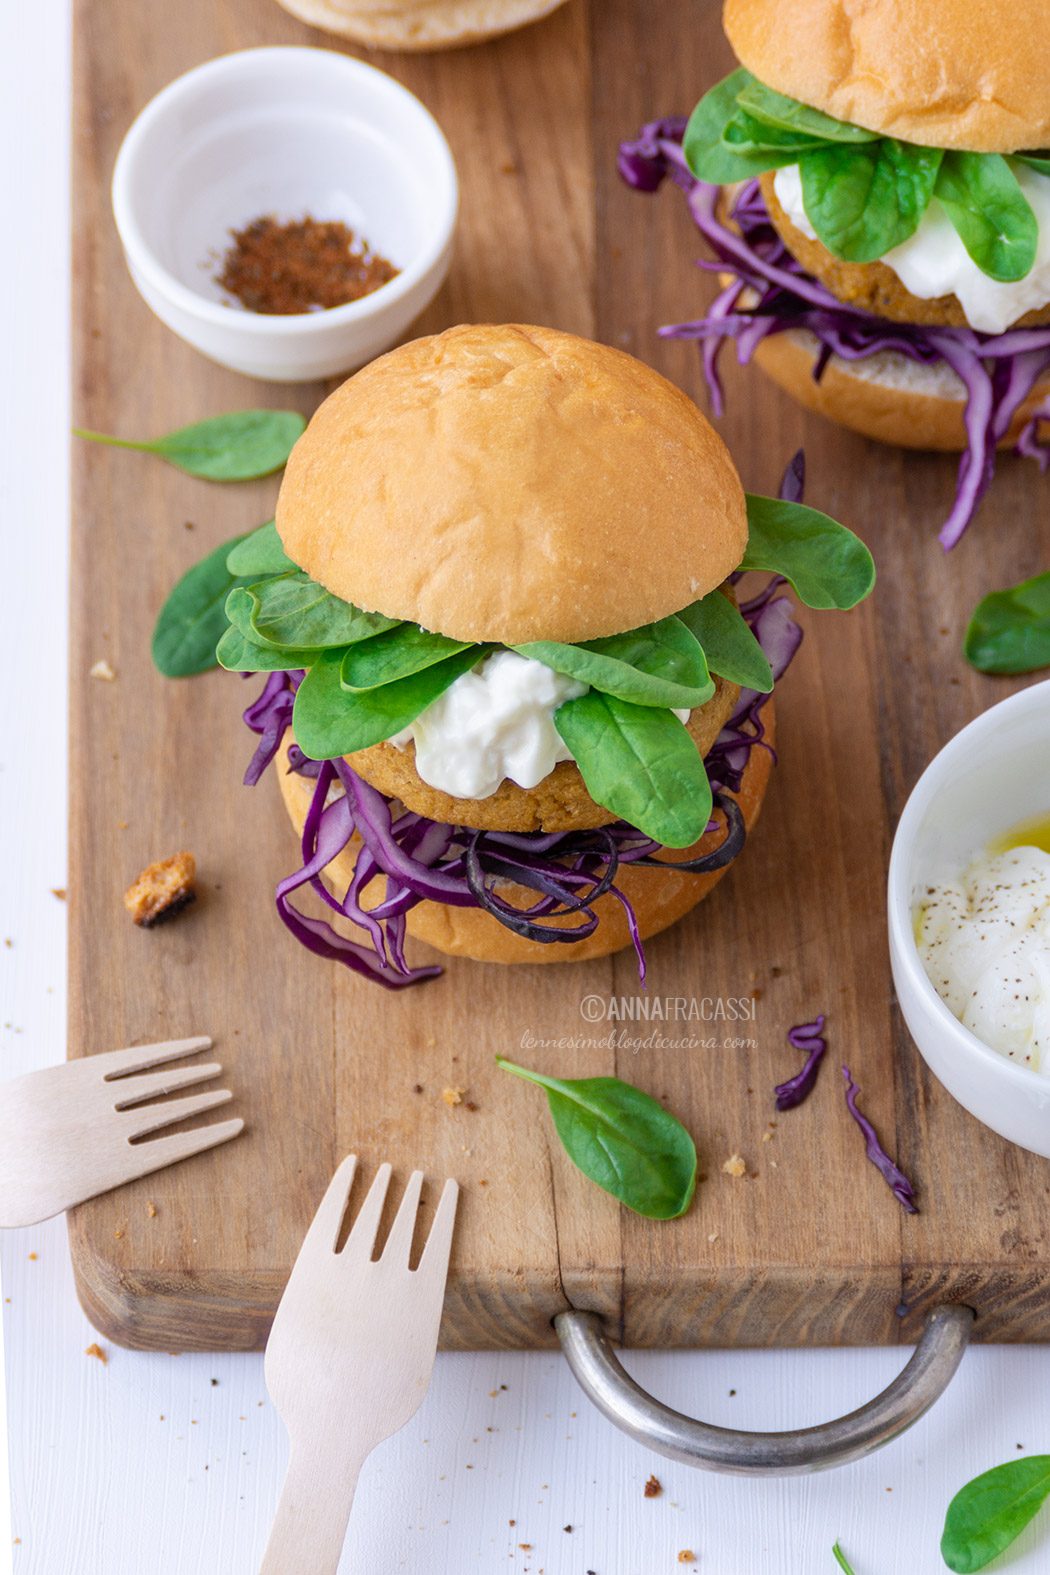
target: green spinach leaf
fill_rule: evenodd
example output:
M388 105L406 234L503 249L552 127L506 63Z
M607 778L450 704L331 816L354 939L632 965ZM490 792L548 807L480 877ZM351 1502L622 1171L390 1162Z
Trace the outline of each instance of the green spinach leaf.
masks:
M981 1569L1014 1541L1032 1519L1050 1494L1050 1455L1040 1455L1010 1461L980 1475L965 1485L953 1498L948 1509L941 1541L941 1551L945 1564L958 1575L968 1575Z
M245 636L240 627L229 625L218 642L216 653L218 664L228 671L239 672L260 672L287 671L308 668L318 659L320 653L316 650L283 649L260 644Z
M295 411L249 410L230 413L184 427L154 440L134 441L82 429L74 429L74 435L103 444L155 454L191 475L215 481L237 481L254 479L268 475L284 466L294 444L305 428L305 419Z
M872 144L860 146L830 145L805 153L799 159L804 209L820 240L834 256L863 264L876 260L914 234L932 196L943 153L885 137Z
M636 705L595 690L565 703L553 714L556 729L572 753L592 799L660 843L673 848L689 847L702 836L711 818L712 794L703 761L689 731L669 710Z
M685 1213L694 1197L697 1175L697 1154L693 1140L684 1126L653 1097L634 1086L610 1076L565 1081L536 1073L497 1055L500 1068L544 1088L556 1130L569 1158L583 1174L635 1213L657 1220L675 1219Z
M853 1569L840 1546L837 1539L832 1548L832 1553L838 1565L845 1575L854 1575Z
M726 140L726 130L739 114L737 95L752 79L747 71L740 67L714 87L700 100L689 119L684 136L683 147L688 166L697 178L717 184L726 184L750 178L780 165L798 162L797 149L789 147L778 150L772 147L749 148L746 142L738 149Z
M394 627L398 621L379 614L367 613L333 595L302 572L261 581L232 597L227 608L229 618L251 640L284 648L328 649L347 646Z
M1034 263L1039 233L1036 217L1008 161L1002 155L947 151L937 176L936 193L971 258L988 277L1001 282L1014 282L1028 275Z
M794 131L773 126L759 120L740 107L722 129L722 147L743 156L762 155L769 168L783 161L781 155L792 154L796 159L803 152L825 145L823 140ZM774 155L774 165L770 166L764 157L769 154Z
M1018 161L1044 175L1050 175L1050 151L1040 152L1023 153L1015 155Z
M1050 572L1044 572L1015 586L990 593L983 598L975 609L965 634L964 653L967 660L980 671L995 674L1022 674L1050 666Z
M285 553L276 529L275 521L270 520L245 537L231 552L227 562L230 572L236 576L254 579L296 571L298 567Z
M705 704L715 692L703 650L691 630L675 615L626 633L578 645L541 641L513 647L519 654L533 659L592 688L640 706L690 709Z
M710 670L724 678L745 688L768 694L773 688L773 674L768 660L753 632L733 601L718 589L679 613L679 618L692 632L704 649Z
M216 646L227 627L225 603L237 580L228 570L227 559L230 552L245 537L239 537L216 548L186 572L178 581L163 604L153 631L151 650L155 666L165 677L183 677L201 673L217 666Z
M447 658L469 648L469 642L456 642L438 634L425 631L417 625L406 622L350 646L344 655L341 676L343 689L363 691L391 683L433 666Z
M746 498L749 538L741 568L770 571L785 576L805 604L813 608L847 610L868 596L875 582L875 566L869 549L855 534L825 514L804 505L748 493Z
M838 120L767 87L752 76L737 95L737 103L753 117L767 126L798 134L811 140L855 144L861 144L878 140L877 134L855 125Z
M388 739L410 724L425 708L487 653L488 648L472 646L436 665L402 679L362 693L351 693L340 684L343 650L325 650L309 670L297 692L293 713L293 727L298 744L309 758L321 760L355 752Z

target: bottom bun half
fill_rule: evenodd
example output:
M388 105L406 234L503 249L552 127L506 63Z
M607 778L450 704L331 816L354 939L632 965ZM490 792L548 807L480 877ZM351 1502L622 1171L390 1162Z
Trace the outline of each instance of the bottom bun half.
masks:
M962 451L967 445L964 423L965 392L961 381L945 362L928 366L891 351L880 352L861 361L848 363L833 357L818 382L812 376L818 348L816 338L804 330L792 330L763 338L755 350L755 359L766 375L805 407L855 432L881 442L919 450ZM1042 380L1022 404L1000 446L1012 446L1037 405L1050 394L1050 380Z
M518 936L482 909L455 907L426 900L407 914L408 935L448 955L501 963L549 963L586 961L630 946L631 938L624 910L616 897L606 894L594 904L600 923L590 936L578 942L541 944ZM643 940L678 921L708 894L723 876L726 868L705 874L622 866L615 882L632 904ZM753 748L737 797L749 834L758 818L771 771L772 757L768 748ZM288 770L287 751L292 740L290 734L275 763L283 799L296 833L301 834L314 790L314 781ZM356 836L324 873L325 883L335 891L345 892L352 878L359 842ZM724 833L721 825L690 848L663 853L671 867L676 859L694 858L717 847ZM508 884L499 890L507 900L523 907L535 901L535 894ZM767 737L772 744L774 735L772 701L762 711ZM375 901L383 890L377 882Z
M415 52L439 50L482 42L541 19L562 5L565 0L280 0L284 8L308 24L347 37L367 47L386 50Z

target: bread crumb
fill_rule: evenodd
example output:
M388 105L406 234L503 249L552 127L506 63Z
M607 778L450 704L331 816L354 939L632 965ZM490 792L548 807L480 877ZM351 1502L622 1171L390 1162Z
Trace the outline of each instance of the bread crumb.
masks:
M114 1239L121 1240L125 1237L126 1229L124 1226L119 1226L114 1229Z
M680 1550L677 1557L680 1564L695 1564L697 1561L696 1554L690 1549Z
M57 899L64 902L67 898L67 892L66 888L51 888L51 894Z
M644 1497L648 1499L659 1497L663 1491L662 1483L655 1475L651 1474L645 1483L643 1488Z
M146 1203L146 1213L149 1218L156 1218L158 1211L156 1206L153 1202L148 1200Z
M116 678L116 673L110 664L104 657L94 663L89 670L89 678L112 683Z
M746 1174L746 1163L739 1154L735 1153L723 1163L721 1168L724 1173L735 1178L740 1178Z
M108 1362L108 1356L104 1349L96 1342L93 1342L86 1347L84 1354L98 1360L105 1366Z
M153 863L143 870L124 894L124 904L137 925L148 928L175 915L195 899L196 862L193 853L182 851L170 857Z
M466 1090L465 1088L453 1086L446 1086L442 1092L441 1097L446 1106L451 1109L461 1104Z
M713 1244L719 1240L719 1232L713 1232L708 1234L707 1240L709 1244Z
M772 1141L774 1134L770 1131L765 1131L761 1137L761 1142L766 1143Z

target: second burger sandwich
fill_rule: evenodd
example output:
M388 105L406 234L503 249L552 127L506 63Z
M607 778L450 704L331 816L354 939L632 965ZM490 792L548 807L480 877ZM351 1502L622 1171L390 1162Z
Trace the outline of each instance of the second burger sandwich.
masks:
M629 355L545 327L465 326L402 346L357 373L322 404L289 458L275 520L231 549L227 566L240 582L229 595L218 659L227 669L271 674L245 719L262 738L247 780L276 760L286 805L302 841L302 868L277 887L280 917L308 948L394 987L440 971L405 959L406 934L451 954L501 962L571 960L636 946L692 908L736 855L759 809L771 765L769 692L800 640L783 582L814 608L850 608L871 590L875 569L862 542L828 517L788 499L746 498L725 446L683 392ZM292 903L309 886L348 930ZM775 576L738 603L735 583L748 568Z
M916 448L963 450L955 498L940 535L946 548L957 543L992 475L997 444L1014 443L1046 467L1038 423L1050 420L1050 28L1043 0L725 0L724 26L741 66L704 95L688 122L656 121L621 149L620 168L627 182L652 191L668 173L687 189L693 217L717 256L725 287L702 320L669 332L700 339L717 404L717 349L728 341L804 404L869 437Z

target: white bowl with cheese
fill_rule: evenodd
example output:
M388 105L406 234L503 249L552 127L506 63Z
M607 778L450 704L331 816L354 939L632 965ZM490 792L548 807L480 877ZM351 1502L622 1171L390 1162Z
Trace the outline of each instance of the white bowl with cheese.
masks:
M917 920L926 901L943 899L944 889L958 883L974 861L1022 824L1050 821L1050 682L1041 682L997 704L958 733L927 767L907 802L894 838L888 877L889 944L894 981L903 1017L926 1064L962 1106L998 1134L1037 1154L1050 1157L1050 1056L1044 1057L1042 1071L987 1044L955 1015L930 979L917 938ZM985 968L983 956L972 968L975 1002L966 1015L989 1026L988 1037L1016 1038L1018 999L1035 1014L1048 1004L1038 998L1039 981L1026 975L1020 990L1011 994L1012 978L1003 979L998 1001L993 968ZM959 999L959 981L951 974L966 965L966 945L948 949L942 988ZM1010 925L1015 897L1005 888L995 896L1000 908L993 923Z

